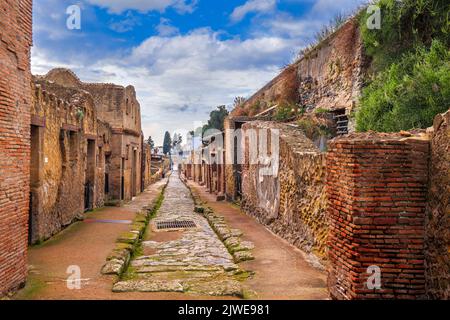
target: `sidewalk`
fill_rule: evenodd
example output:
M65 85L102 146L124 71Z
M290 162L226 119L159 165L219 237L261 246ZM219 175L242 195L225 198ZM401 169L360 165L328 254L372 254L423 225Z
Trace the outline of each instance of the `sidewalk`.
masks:
M245 214L236 206L227 202L219 202L215 201L216 196L209 193L206 188L192 182L188 181L192 191L198 194L203 201L219 215L224 216L230 227L240 229L244 234L243 239L254 243L255 247L252 251L255 260L242 263L241 267L255 272L254 277L244 282L248 289L255 292L257 299L312 300L329 299L326 282L326 273L311 266L305 259L301 251L269 231L254 219Z

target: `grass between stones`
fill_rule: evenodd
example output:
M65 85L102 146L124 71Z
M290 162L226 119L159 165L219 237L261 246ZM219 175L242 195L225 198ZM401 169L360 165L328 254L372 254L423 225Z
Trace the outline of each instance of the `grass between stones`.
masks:
M168 183L168 179L167 182L161 189L158 197L153 200L150 206L144 208L143 211L137 212L129 231L125 232L118 237L115 248L113 250L109 255L106 262L102 268L101 273L107 275L115 275L119 281L123 277L132 279L134 275L133 269L129 265L131 260L142 255L143 254L142 241L148 231L149 221L155 217L164 200L164 194Z

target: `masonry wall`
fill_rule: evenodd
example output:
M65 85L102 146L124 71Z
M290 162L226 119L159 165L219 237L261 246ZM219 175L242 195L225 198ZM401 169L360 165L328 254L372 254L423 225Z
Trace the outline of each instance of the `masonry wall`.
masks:
M98 119L107 123L111 126L112 133L111 142L110 184L110 197L114 200L123 200L128 201L141 192L142 176L142 139L140 105L137 99L135 90L133 86L129 86L125 87L113 84L91 83L84 83L71 71L67 69L58 68L50 71L45 77L45 79L55 82L66 87L72 87L88 91L92 95L97 111Z
M20 286L25 281L27 270L26 266L27 244L30 161L30 110L32 94L31 87L30 58L30 49L32 42L32 0L5 0L0 2L0 296Z
M329 152L327 158L327 178L328 212L330 227L328 243L330 264L328 281L331 297L338 299L416 299L425 296L424 233L428 175L429 142L422 137L403 137L397 134L369 134L353 135L333 140L329 145ZM381 288L372 288L368 286L368 269L372 266L379 266L381 273Z
M279 167L277 176L261 176L261 170L266 167L260 159L258 164L249 164L249 139L246 134L245 163L243 167L242 186L243 192L242 207L245 212L256 217L259 221L281 237L308 253L312 254L324 263L326 259L326 239L328 228L326 218L325 166L325 154L321 153L307 137L298 129L284 124L269 122L256 121L243 124L243 129L247 134L249 129L260 130L266 130L269 137L270 135L268 129L278 129L280 134L279 147ZM257 157L262 156L259 148ZM270 150L270 142L267 149ZM277 164L271 164L273 168Z
M253 116L257 113L282 102L297 103L301 106L305 107L308 112L318 108L323 108L328 110L347 109L347 114L351 111L360 94L363 83L364 74L368 66L359 34L358 19L350 19L334 33L313 48L303 53L300 59L285 69L276 77L256 93L242 106L232 111L231 116Z
M428 200L426 222L426 240L425 244L426 272L426 286L428 298L450 300L450 193L450 110L448 112L435 118L431 142L431 157L429 177L430 177L428 196Z
M68 88L40 79L36 79L34 101L31 111L32 115L32 145L31 150L32 158L31 167L37 173L31 175L31 228L30 239L32 243L48 239L79 218L86 209L93 209L104 204L104 151L105 143L102 142L102 149L98 148L99 142L97 116L92 96L85 92L74 88ZM102 134L107 140L109 135L104 127ZM33 139L38 139L40 144L33 143Z

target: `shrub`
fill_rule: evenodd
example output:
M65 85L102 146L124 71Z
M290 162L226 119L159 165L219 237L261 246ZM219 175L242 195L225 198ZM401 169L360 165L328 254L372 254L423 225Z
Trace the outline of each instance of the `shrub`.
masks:
M297 123L300 129L304 132L307 137L313 140L314 139L320 136L325 136L330 137L331 135L331 130L325 125L321 125L308 118L304 118L306 119L300 119Z
M385 70L379 73L372 83L364 89L356 117L358 131L364 131L371 130L389 132L419 128L425 128L432 125L433 119L436 114L444 112L450 107L450 54L445 43L434 39L429 50L420 45L414 52L404 54L399 61L392 64Z
M450 3L448 0L381 0L374 2L381 8L381 29L377 30L368 29L366 21L370 15L363 9L360 14L360 25L361 35L367 54L373 58L373 65L376 72L385 69L392 63L397 61L402 54L412 50L419 46L424 46L429 47L433 39L438 39L448 46L450 45L450 25L449 21Z
M296 110L296 106L292 104L288 103L280 103L274 116L274 120L279 121L286 121L296 116L295 111Z

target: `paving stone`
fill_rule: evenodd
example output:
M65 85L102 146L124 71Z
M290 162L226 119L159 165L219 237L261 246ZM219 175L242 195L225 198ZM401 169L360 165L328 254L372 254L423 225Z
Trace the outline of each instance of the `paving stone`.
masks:
M148 280L130 280L128 281L123 281L116 283L113 287L113 292L119 293L120 292L182 292L185 290L179 280L166 280L162 281Z
M227 295L238 296L242 294L241 283L233 278L233 274L239 270L234 258L225 246L204 216L194 212L195 205L188 189L177 177L171 177L164 196L164 200L157 214L157 221L192 220L198 228L188 229L183 229L181 238L171 241L161 242L145 241L142 245L156 250L154 254L135 258L131 263L130 280L121 281L114 286L114 292L138 291L142 292L171 291L178 292L185 291L202 294L215 295ZM218 234L232 235L233 231L225 224L223 217L209 216L217 225ZM207 207L203 212L208 212Z
M233 255L237 263L252 260L254 260L254 257L250 251L237 251L239 252L235 252Z

